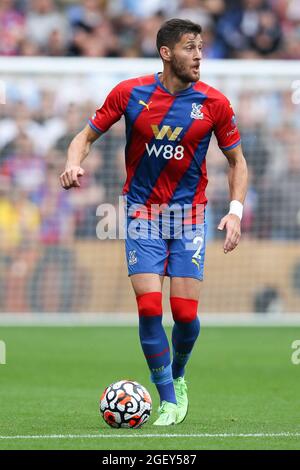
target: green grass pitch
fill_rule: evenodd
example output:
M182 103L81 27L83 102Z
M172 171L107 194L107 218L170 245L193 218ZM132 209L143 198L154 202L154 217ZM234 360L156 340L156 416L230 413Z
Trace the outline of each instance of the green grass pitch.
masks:
M153 450L228 449L300 449L300 365L293 365L291 361L292 350L291 345L295 339L300 339L300 328L268 328L209 327L203 328L186 373L189 389L190 407L188 417L181 425L158 429L152 425L156 415L158 401L154 386L150 382L147 368L139 344L137 327L2 327L0 331L0 339L6 342L7 356L7 365L0 365L0 449L100 449L111 450L136 449ZM99 415L98 408L99 398L104 388L112 382L123 378L136 380L146 386L152 395L154 407L150 421L140 430L115 430L108 427ZM33 438L6 438L9 436L36 436Z

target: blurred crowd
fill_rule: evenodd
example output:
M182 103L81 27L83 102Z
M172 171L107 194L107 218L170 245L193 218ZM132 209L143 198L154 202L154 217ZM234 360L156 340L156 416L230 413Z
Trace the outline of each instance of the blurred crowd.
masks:
M205 56L211 58L267 58L300 59L300 0L173 0L169 3L165 0L86 0L79 1L68 0L0 0L0 56L74 56L97 57L156 57L155 39L157 31L163 21L172 17L188 18L202 25L205 47Z
M23 55L131 57L156 57L155 36L161 22L168 17L189 18L204 25L205 55L210 58L300 58L300 0L175 0L168 3L161 0L84 0L80 2L45 0L0 0L0 55ZM124 122L120 121L104 136L95 143L84 165L86 171L80 190L60 191L58 177L64 166L68 146L75 134L82 129L98 104L89 99L58 101L58 95L76 95L69 78L58 86L43 86L32 80L10 86L8 103L0 108L0 243L12 247L37 241L50 245L70 242L77 239L94 239L97 222L96 209L99 204L107 202L117 207L125 177L124 152ZM245 237L264 239L300 239L300 149L298 143L300 120L298 107L292 103L289 79L284 85L281 78L261 89L253 83L247 87L242 84L236 92L234 103L244 150L249 166L250 182L243 219L243 232ZM209 240L222 236L216 228L220 219L228 211L227 162L212 139L207 159L209 179L208 196L210 203L207 210L209 225Z
M79 239L95 239L97 222L96 209L101 202L113 204L118 214L119 197L125 178L124 145L124 123L122 119L93 145L90 155L84 162L85 174L81 181L81 188L68 191L62 190L58 178L64 167L68 145L76 133L82 129L96 108L96 104L91 101L58 106L56 90L42 87L39 91L39 100L33 105L25 102L9 102L0 108L0 235L1 245L16 247L23 243L39 241L47 245L66 243ZM300 153L299 140L300 118L298 107L292 103L288 78L282 92L282 77L277 84L275 78L267 89L261 89L251 80L251 87L244 81L237 91L233 104L236 112L244 150L249 166L249 189L245 205L243 224L244 237L259 239L300 240ZM207 192L209 203L207 211L210 240L223 236L216 228L220 219L228 210L227 161L213 139L210 145L207 159L209 182Z
M115 145L115 141L109 136L102 139L95 145L85 163L86 175L83 179L80 190L67 192L60 187L58 178L64 167L68 147L73 137L85 124L87 119L94 111L96 105L87 102L85 106L70 105L62 112L57 114L54 106L55 98L52 92L44 91L39 108L32 109L25 103L19 103L15 106L9 104L1 108L6 111L0 120L0 227L1 243L12 247L17 246L23 241L29 242L38 240L46 244L67 243L78 237L86 237L95 238L96 222L96 206L108 198L115 203L109 193L116 189L110 176L109 187L104 184L107 174L113 173L113 169L106 168L110 161L109 159L104 160L104 155L111 155L115 158L115 152L110 147ZM114 168L115 179L118 177Z

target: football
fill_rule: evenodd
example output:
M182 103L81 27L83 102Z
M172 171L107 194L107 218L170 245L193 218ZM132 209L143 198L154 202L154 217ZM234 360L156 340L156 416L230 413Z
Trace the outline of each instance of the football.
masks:
M126 380L121 380L110 385L105 389L100 399L100 412L102 415L105 422L110 426L114 428L139 428L149 419L152 408L152 401L149 393L145 387L134 381Z

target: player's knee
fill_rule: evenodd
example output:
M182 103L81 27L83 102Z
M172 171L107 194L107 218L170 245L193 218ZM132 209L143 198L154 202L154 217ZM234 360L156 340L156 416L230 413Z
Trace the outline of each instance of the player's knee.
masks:
M178 297L170 297L170 301L173 318L175 322L189 323L196 319L197 315L198 301L193 299L189 299Z
M138 308L138 312L140 317L162 316L162 292L149 292L136 297Z

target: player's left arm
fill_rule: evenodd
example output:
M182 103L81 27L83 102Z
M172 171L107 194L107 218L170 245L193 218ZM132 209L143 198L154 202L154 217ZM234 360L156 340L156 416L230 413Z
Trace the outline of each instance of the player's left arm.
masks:
M226 235L223 249L225 254L235 249L239 242L241 237L241 223L242 211L245 198L246 197L248 176L247 165L242 149L240 144L229 150L222 150L227 159L229 164L228 179L230 195L230 201L231 201L229 213L222 218L217 229L221 230L226 229Z

